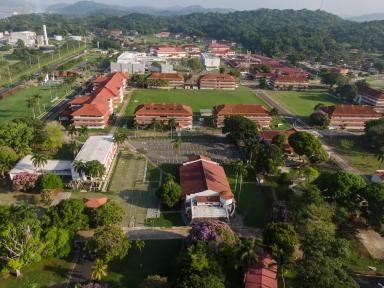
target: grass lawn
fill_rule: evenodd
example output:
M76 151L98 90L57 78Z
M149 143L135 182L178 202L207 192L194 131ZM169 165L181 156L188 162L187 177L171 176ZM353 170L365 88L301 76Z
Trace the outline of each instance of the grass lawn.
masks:
M181 226L185 226L185 224L182 219L180 212L177 212L173 213L161 213L160 218L154 219L148 219L146 225L146 226L157 227L164 227Z
M180 252L182 240L158 240L156 241L145 241L145 246L141 253L133 244L133 245L125 258L120 261L110 264L108 275L105 279L105 281L111 288L116 287L138 287L148 275L152 275L157 274L170 279L174 279L176 276L177 261L176 260Z
M292 113L296 115L304 117L308 117L314 111L313 109L318 103L322 103L325 105L330 105L337 104L341 103L341 101L327 94L326 90L310 90L306 91L267 91L266 93L272 98L276 101L280 103L281 105Z
M195 115L199 115L199 109L212 109L214 106L222 104L262 104L269 108L259 97L244 87L241 86L234 91L202 91L198 90L194 91L190 90L171 90L149 89L145 89L135 90L126 111L126 116L132 116L136 107L140 104L149 103L172 103L183 104L191 106Z
M38 263L30 265L22 270L22 277L17 280L14 276L0 277L0 288L15 288L26 287L25 285L31 282L39 284L39 287L43 288L47 288L53 285L63 283L65 282L69 271L70 271L70 263L65 260L52 258L54 259L45 259Z
M384 88L384 78L381 76L378 76L374 77L369 77L367 80L367 82L372 88L379 89L383 90Z
M375 156L367 147L363 137L325 137L324 140L330 145L335 148L338 153L342 156L352 165L358 169L362 172L368 175L372 175L378 168L379 164Z
M27 107L26 101L35 94L39 94L42 98L39 102L40 111L37 104L35 110L36 115L39 115L39 112L44 112L44 103L46 109L50 108L55 102L52 102L51 99L60 98L64 97L67 90L67 85L62 85L60 86L50 88L41 86L29 86L4 99L0 100L0 123L8 122L16 118L24 117L33 116L32 109Z

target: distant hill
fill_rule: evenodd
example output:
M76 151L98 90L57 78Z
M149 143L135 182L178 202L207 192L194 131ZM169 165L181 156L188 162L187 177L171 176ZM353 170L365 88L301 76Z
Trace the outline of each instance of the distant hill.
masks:
M358 16L352 17L347 20L349 20L357 22L362 22L375 21L380 20L378 21L384 20L384 13L376 13L374 14L369 14Z
M72 4L63 3L52 5L46 8L46 11L52 13L56 13L64 15L79 16L86 16L95 14L99 14L115 16L121 16L125 14L136 13L146 14L156 16L168 16L187 15L193 13L207 13L211 12L222 13L226 13L236 11L232 9L212 8L207 8L197 5L184 7L176 6L160 9L144 6L140 6L128 7L124 6L110 5L92 1L80 1Z

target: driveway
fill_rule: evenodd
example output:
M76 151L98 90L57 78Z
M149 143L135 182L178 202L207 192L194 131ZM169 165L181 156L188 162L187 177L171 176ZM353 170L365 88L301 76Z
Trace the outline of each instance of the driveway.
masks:
M371 255L373 257L377 259L384 259L384 238L380 236L377 232L371 229L359 229L357 235L358 238L368 251Z

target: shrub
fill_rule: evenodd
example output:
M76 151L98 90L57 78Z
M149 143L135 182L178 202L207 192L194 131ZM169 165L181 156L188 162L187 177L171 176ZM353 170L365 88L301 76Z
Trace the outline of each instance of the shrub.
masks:
M54 174L46 174L41 177L40 185L40 189L44 190L47 189L62 189L63 187L63 183L62 178Z
M31 174L26 172L24 172L17 174L13 179L13 183L12 181L14 191L29 191L33 190L36 186L37 181L39 177L39 176L35 174Z

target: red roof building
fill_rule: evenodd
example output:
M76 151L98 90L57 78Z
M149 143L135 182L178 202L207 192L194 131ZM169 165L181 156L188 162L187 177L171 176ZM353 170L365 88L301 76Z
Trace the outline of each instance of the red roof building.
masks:
M83 200L85 207L92 209L96 209L99 208L107 203L108 199L107 197L102 197L98 198L84 198Z
M269 113L269 112L263 105L253 104L225 104L223 105L215 106L213 110L214 110L214 114L216 118L216 123L217 127L223 127L225 118L233 116L241 116L246 118L256 123L259 127L264 128L269 127L272 122L272 118Z
M182 48L188 55L198 53L202 52L201 51L199 46L192 44L185 44L187 45L183 45Z
M199 80L199 88L203 90L235 90L236 88L236 78L231 75L227 74L215 73L207 73L209 74L202 75Z
M212 218L221 219L227 219L234 213L235 207L235 200L224 170L222 166L207 157L201 156L195 156L190 158L188 162L184 163L179 170L180 178L180 182L185 203L186 211L187 215L191 220Z
M74 126L78 128L82 126L85 126L89 128L97 128L102 129L106 127L110 116L113 112L115 107L123 101L125 91L127 83L127 78L123 73L117 72L105 77L99 77L94 80L93 85L93 91L91 95L85 95L76 97L69 102L68 110L72 111L70 117L72 120ZM63 115L67 115L64 112Z
M374 107L376 111L380 113L384 113L384 92L371 88L367 86L360 86L358 87L357 100L359 104L362 104L369 105Z
M296 89L298 90L303 89L307 89L309 86L309 82L307 78L303 75L280 75L276 77L271 79L271 86L273 89L282 90L291 90Z
M184 77L182 74L176 73L160 73L156 72L151 74L147 77L148 88L156 88L171 89L184 88ZM161 84L161 82L164 82L164 85Z
M159 46L154 50L154 54L159 57L174 58L182 58L187 56L186 52L183 48L170 46Z
M247 272L245 276L245 288L278 288L277 279L277 265L275 261L267 254L259 255L259 259L258 263L251 267Z
M214 55L218 57L224 57L233 56L236 54L235 51L233 51L231 46L226 44L218 43L210 43L207 48L207 52Z
M297 130L293 128L288 130L283 131L273 130L265 130L259 131L259 136L261 141L265 141L269 143L271 143L274 137L278 135L284 135L286 136L286 140L284 143L284 152L289 155L293 153L294 151L292 147L289 144L288 138L292 135L296 133L298 131Z
M329 129L336 129L355 130L360 131L364 130L366 122L372 120L378 119L382 116L371 106L365 105L335 105L322 108L322 111L328 114L330 120Z
M176 127L182 129L188 129L192 128L193 120L193 115L192 108L188 106L179 104L143 104L136 107L134 114L134 120L136 124L142 127L146 127L152 124L154 119L157 121L167 125L170 119L175 119Z

